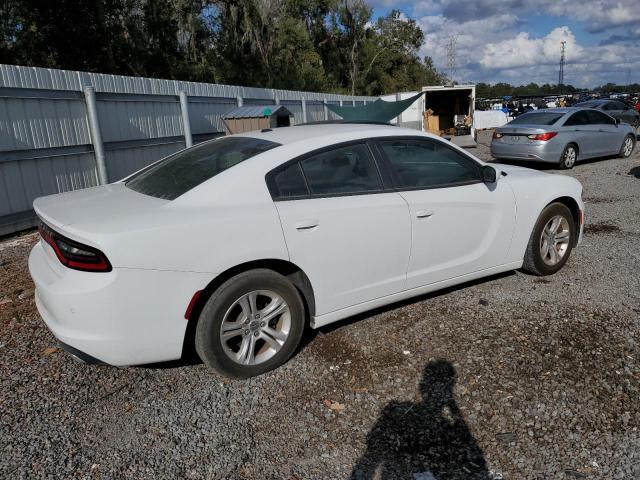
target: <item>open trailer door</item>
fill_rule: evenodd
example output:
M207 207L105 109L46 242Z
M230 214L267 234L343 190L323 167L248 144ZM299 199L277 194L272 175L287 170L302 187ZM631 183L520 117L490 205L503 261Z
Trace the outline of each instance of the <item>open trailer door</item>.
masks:
M473 120L475 100L475 85L455 85L453 86L430 86L421 88L425 92L424 105L424 130L449 139L454 143L462 147L469 148L477 146L476 139L476 133Z

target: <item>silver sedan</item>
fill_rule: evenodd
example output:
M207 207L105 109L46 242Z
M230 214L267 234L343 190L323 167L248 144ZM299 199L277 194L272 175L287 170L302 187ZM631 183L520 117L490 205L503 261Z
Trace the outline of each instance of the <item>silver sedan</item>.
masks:
M631 155L635 146L636 138L633 127L595 109L571 108L545 109L526 113L494 131L491 146L491 153L494 158L510 160L527 160L553 163L564 169L572 168L577 161L606 156L617 155L625 158Z

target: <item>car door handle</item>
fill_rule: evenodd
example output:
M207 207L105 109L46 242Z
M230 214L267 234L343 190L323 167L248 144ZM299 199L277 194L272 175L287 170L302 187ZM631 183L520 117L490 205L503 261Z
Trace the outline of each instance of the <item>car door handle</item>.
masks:
M302 219L304 220L297 221L294 227L298 230L307 230L312 229L318 226L320 222L316 219Z
M428 218L432 216L433 215L433 211L429 210L418 210L416 213L416 217L419 218Z

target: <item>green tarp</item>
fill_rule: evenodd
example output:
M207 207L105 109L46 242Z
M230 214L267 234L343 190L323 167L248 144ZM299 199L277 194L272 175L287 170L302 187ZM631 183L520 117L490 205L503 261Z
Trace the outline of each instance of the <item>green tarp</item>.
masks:
M349 106L338 106L328 104L326 107L341 117L346 121L351 121L355 122L359 121L388 123L399 115L418 99L424 92L422 92L407 99L393 102L389 102L379 99L372 103L357 107Z

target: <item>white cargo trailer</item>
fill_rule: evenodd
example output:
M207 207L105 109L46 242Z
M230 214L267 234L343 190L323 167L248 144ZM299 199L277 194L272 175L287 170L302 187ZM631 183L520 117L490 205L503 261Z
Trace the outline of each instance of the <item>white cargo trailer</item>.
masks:
M454 85L452 86L428 86L421 88L425 95L423 101L423 110L422 115L424 120L424 112L431 110L434 115L438 116L439 132L443 132L444 136L451 137L451 141L463 147L476 147L476 131L473 123L475 100L475 85ZM452 129L463 130L456 127L464 122L464 117L470 117L470 122L467 122L471 132L460 134L454 133ZM428 130L423 120L423 130Z
M476 147L476 133L473 121L475 101L475 85L455 85L453 86L431 86L423 87L421 91L426 93L414 102L411 106L395 119L391 123L404 127L428 131L424 113L428 110L432 110L434 115L438 117L439 128L432 133L440 134L451 139L455 143L464 147ZM458 135L447 133L456 127L456 123L464 122L464 117L471 117L470 134ZM397 101L406 99L419 93L415 91L387 95L380 97L386 101Z

